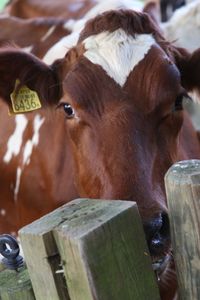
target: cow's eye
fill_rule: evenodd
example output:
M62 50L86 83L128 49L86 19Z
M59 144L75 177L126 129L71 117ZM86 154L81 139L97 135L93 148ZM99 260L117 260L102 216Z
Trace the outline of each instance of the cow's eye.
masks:
M65 102L62 102L58 104L57 108L63 108L63 109L65 113L67 118L71 119L72 118L75 116L75 112L73 108L70 104Z

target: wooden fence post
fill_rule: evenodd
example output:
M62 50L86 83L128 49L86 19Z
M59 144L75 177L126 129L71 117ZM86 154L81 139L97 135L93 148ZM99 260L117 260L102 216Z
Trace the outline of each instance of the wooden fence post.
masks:
M51 300L61 299L80 300L144 300L151 299L156 300L160 299L154 272L152 271L151 260L147 247L142 225L135 202L115 200L114 201L104 200L78 199L71 202L27 226L20 230L20 238L32 281L33 287L37 300L42 300L46 299ZM55 266L51 268L51 261L49 255L53 253L57 256L60 255L63 268L60 272L64 271L69 297L53 298L48 292L45 284L41 284L46 278L50 291L52 284L56 290L63 289L63 286L58 286L54 279ZM33 256L37 248L37 254L38 264ZM42 277L37 278L36 274L43 272ZM44 269L43 267L44 262L46 264Z
M26 267L20 268L18 272L9 270L3 267L1 267L0 276L0 299L3 300L35 300L35 299L30 279Z
M170 168L165 177L166 190L168 202L170 222L172 242L178 279L180 299L189 300L200 300L200 160L189 160L187 161L182 161L175 164Z
M65 206L58 209L38 220L24 227L19 231L19 235L22 247L29 273L36 299L39 300L70 300L69 298L65 280L63 274L58 271L61 269L61 262L60 257L56 243L53 234L53 230L62 222L66 211Z

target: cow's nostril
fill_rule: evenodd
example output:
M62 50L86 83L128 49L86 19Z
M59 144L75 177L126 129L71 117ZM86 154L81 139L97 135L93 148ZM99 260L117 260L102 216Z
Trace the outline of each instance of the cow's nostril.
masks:
M162 236L160 234L156 234L152 239L150 242L150 248L155 251L160 251L161 247L162 249L164 245L164 240Z
M169 242L170 231L169 228L169 222L168 215L165 213L161 213L158 215L153 219L149 222L144 225L144 227L148 244L151 255L155 256L160 255L165 251L168 246Z

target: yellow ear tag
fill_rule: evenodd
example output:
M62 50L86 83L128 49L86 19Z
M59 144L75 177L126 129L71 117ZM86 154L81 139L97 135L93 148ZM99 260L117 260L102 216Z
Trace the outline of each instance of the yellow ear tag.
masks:
M12 114L24 113L36 110L42 107L37 93L26 86L25 85L23 86L17 91L17 86L18 86L20 82L17 78L15 85L14 91L12 92L10 96L11 98L12 108L10 108L9 112Z

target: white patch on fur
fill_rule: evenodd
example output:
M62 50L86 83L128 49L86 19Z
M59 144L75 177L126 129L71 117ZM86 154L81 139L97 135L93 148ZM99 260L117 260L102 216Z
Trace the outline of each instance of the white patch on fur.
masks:
M32 152L33 151L33 147L36 147L38 145L39 141L39 131L41 127L44 122L44 118L41 118L40 115L37 114L35 117L33 126L34 128L34 133L32 139L27 141L27 143L26 143L23 155L23 166L29 164Z
M39 142L39 131L41 127L44 122L44 118L42 118L37 114L34 119L33 124L33 128L34 132L32 138L26 142L26 144L24 148L22 166L17 168L16 176L16 180L14 190L14 201L16 202L18 198L18 195L20 187L21 178L25 165L29 164L33 149L33 147L37 146ZM23 131L21 129L20 134L15 134L15 139L13 139L13 143L17 143L17 149L16 153L18 154L20 152L20 148L22 143L22 134ZM20 124L19 114L16 118L19 122ZM10 158L10 154L8 155L7 153L7 157ZM18 139L17 139L19 136L19 142ZM24 120L23 117L22 120ZM22 116L25 118L23 115Z
M20 184L22 171L22 170L19 166L17 169L16 178L16 182L14 192L14 199L15 203L17 201Z
M5 216L6 214L6 210L4 209L0 209L0 214L1 216Z
M9 139L7 145L7 151L3 158L3 160L5 163L9 163L13 157L18 155L20 151L23 139L23 134L26 128L28 122L27 118L23 115L19 114L21 115L17 115L15 118L16 125L15 130L11 137Z
M83 3L79 2L80 3L72 3L68 5L68 7L69 11L74 12L78 11L79 10L83 7Z
M63 28L69 30L69 31L73 31L73 28L76 21L74 19L70 19L68 20L64 23Z
M27 53L30 53L32 51L33 47L33 45L32 45L30 46L29 46L22 48L23 51Z
M47 64L51 64L58 58L63 58L70 48L76 45L80 34L75 32L63 38L51 48L48 50L42 60Z
M91 36L85 39L84 43L86 51L83 55L94 64L100 65L104 69L108 75L112 78L122 87L125 83L131 71L142 61L149 51L154 44L156 43L152 35L148 34L138 34L134 37L127 34L123 29L119 29L111 33L107 31L96 35Z
M56 26L55 25L51 27L50 28L46 33L41 39L41 42L43 42L47 40L48 38L53 32L55 30Z

